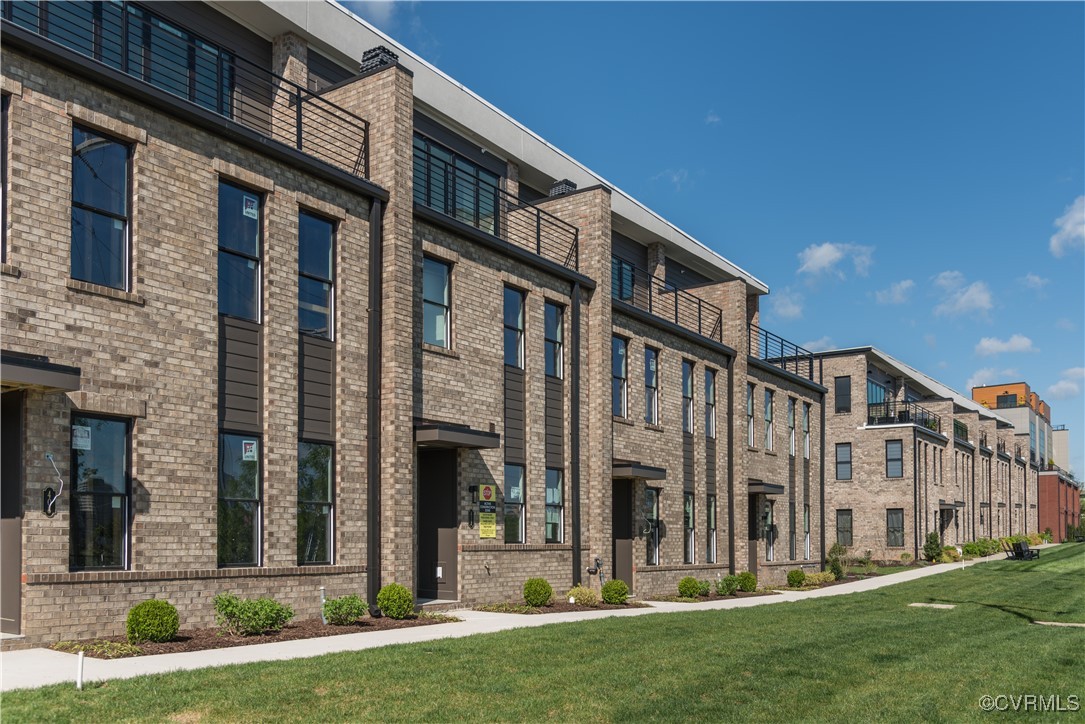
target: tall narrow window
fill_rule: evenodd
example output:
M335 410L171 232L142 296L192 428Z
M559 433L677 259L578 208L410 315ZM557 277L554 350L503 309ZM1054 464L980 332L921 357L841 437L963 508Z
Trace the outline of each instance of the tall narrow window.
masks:
M299 287L298 291L299 329L302 333L309 334L331 340L334 335L333 314L334 292L334 224L330 221L303 211L299 215Z
M748 433L748 447L753 448L756 443L754 421L754 398L755 386L748 383L747 388L746 405L746 409Z
M505 543L524 543L524 506L525 502L524 487L524 467L520 465L514 465L506 464L504 468L504 537Z
M852 520L852 509L838 509L836 512L836 521L837 543L844 546L851 546L853 541Z
M659 532L660 522L659 495L660 491L656 488L645 488L645 520L648 530L646 544L646 565L659 565L659 552L660 536Z
M255 566L260 564L260 509L262 480L259 436L222 433L219 440L218 531L218 562L220 566Z
M545 374L552 377L563 378L563 307L547 301L544 306L544 322Z
M129 505L130 497L130 425L127 420L75 414L71 417L71 536L70 561L72 569L113 568L122 569L127 567Z
M850 413L851 409L851 376L835 377L834 385L835 409L835 413Z
M618 300L627 302L632 301L634 294L634 279L635 275L633 265L615 256L612 256L612 297Z
M892 478L898 478L903 477L903 451L902 440L887 440L885 444L886 454L886 476Z
M795 505L794 501L790 501L788 505L789 510L788 523L789 537L789 560L795 560L796 556L796 542L795 519Z
M851 455L852 451L850 443L839 443L835 445L836 451L836 480L850 480L852 477L852 459Z
M887 547L904 547L904 513L903 509L887 509Z
M298 513L297 536L298 565L331 564L333 552L333 449L331 445L316 443L300 442L298 450Z
M71 278L122 290L127 290L129 262L130 147L92 130L73 125L72 134L71 242Z
M262 199L260 194L221 180L219 185L218 254L219 313L256 322L260 321Z
M774 503L770 500L767 505L766 516L766 560L770 562L775 561L775 546L777 535L777 531L774 514Z
M867 379L867 404L880 404L886 401L888 393L886 387L872 380Z
M766 389L764 392L764 418L765 424L764 449L770 451L774 449L773 441L774 437L773 412L774 406L774 391Z
M426 256L423 261L423 278L422 282L423 294L423 341L428 344L448 349L450 345L450 264Z
M8 138L8 130L10 95L3 93L0 97L0 262L6 263L8 259L7 254L8 238L7 225L8 218L6 204L9 197L8 186L8 165L7 160Z
M628 341L619 337L612 337L612 416L626 418L628 413L627 396L628 366L627 354Z
M789 447L789 455L793 457L796 455L796 400L793 398L788 398L788 404L787 415Z
M462 157L424 136L416 134L413 141L414 200L492 235L499 235L497 212L499 207L500 179L497 175Z
M707 538L706 559L706 563L715 563L717 555L717 515L716 504L717 496L713 494L709 494L706 499L707 527L706 534Z
M804 458L808 460L811 455L810 420L811 406L809 403L803 403L803 444Z
M504 290L504 365L524 369L524 293L518 290L507 287Z
M645 347L645 422L654 425L659 423L659 351L649 347Z
M715 370L706 368L704 377L705 391L705 433L707 438L716 438L716 374Z
M804 542L804 559L809 560L811 557L811 538L810 515L810 509L809 505L804 505L803 520Z
M682 391L683 413L683 432L687 434L693 434L694 418L693 375L693 363L687 360L683 360L682 367Z
M692 565L695 561L695 555L694 494L691 492L685 492L683 498L684 550L684 563Z
M563 539L563 475L561 470L555 469L546 469L545 507L545 543L561 543Z

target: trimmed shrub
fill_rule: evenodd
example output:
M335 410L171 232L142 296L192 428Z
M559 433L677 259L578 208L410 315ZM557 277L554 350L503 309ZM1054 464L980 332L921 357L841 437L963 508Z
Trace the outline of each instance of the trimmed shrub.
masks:
M678 584L678 595L685 598L695 598L699 595L700 587L699 581L690 575L681 579Z
M544 578L530 578L524 583L523 590L523 596L526 604L535 607L540 607L548 605L553 595L553 590L550 584Z
M405 619L412 615L414 610L414 601L413 596L407 588L397 583L390 583L381 588L377 596L377 604L382 614L394 619Z
M845 574L845 559L847 551L846 547L838 543L834 543L830 549L826 560L826 564L828 568L834 575L836 579L842 579Z
M983 556L983 549L978 542L967 542L962 547L962 555L965 560L968 560L974 558Z
M805 585L810 586L818 586L833 582L836 578L834 574L830 571L825 571L806 574L805 581Z
M719 579L716 583L716 591L719 596L728 596L732 595L738 590L739 584L738 576L733 575L729 575Z
M924 556L928 561L937 562L941 556L942 552L942 545L940 537L937 532L930 532L927 536L926 541L923 547L923 552Z
M800 569L796 569L788 572L787 577L788 586L794 588L798 588L803 586L806 578L805 572Z
M329 624L340 626L352 625L360 621L369 611L368 603L353 593L337 598L326 599L323 608L324 616Z
M711 595L712 585L710 581L706 579L698 581L698 595L702 597L708 597Z
M175 607L165 600L151 599L138 604L129 610L126 621L126 635L129 643L150 642L165 642L174 638L179 630L179 616Z
M900 555L900 559L902 563L906 565L912 562L913 558L912 554L905 552Z
M939 561L943 563L949 563L961 561L961 555L955 546L944 546L940 556Z
M216 624L227 634L237 636L247 636L280 631L294 615L293 609L268 598L247 600L238 598L229 592L215 595L214 604L216 612Z
M1028 543L1033 546L1042 544L1043 540L1039 533L1033 532L1027 534L1026 538Z
M592 607L598 606L598 596L594 590L585 586L581 585L571 588L568 593L567 599L573 599L574 604Z
M612 605L623 605L626 603L629 593L628 585L623 581L618 579L614 579L606 582L602 587L601 593L603 602Z
M757 585L756 575L751 572L743 572L737 575L739 591L748 592L752 592L756 591Z

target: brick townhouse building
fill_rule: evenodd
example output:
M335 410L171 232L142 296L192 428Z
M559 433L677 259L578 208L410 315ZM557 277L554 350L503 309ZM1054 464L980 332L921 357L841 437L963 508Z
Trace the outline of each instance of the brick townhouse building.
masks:
M822 398L812 355L758 325L763 282L686 234L333 2L2 3L3 255L2 624L7 646L120 632L128 607L151 596L171 600L188 626L211 623L213 594L273 595L306 616L318 614L320 597L356 592L373 599L381 584L401 582L422 599L471 603L516 598L527 576L546 576L556 588L620 577L639 595L672 591L682 575L712 578L747 569L780 581L791 567L818 567L823 548Z
M825 432L826 472L826 525L830 542L839 542L860 556L868 551L877 560L898 560L903 553L919 558L928 533L937 532L945 545L959 545L973 540L1037 531L1037 466L1027 459L1028 434L1018 434L1008 420L901 361L871 346L817 353L827 391Z

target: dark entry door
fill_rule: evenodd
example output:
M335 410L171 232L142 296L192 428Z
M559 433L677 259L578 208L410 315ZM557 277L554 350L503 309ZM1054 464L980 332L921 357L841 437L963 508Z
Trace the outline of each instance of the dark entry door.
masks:
M0 395L0 633L19 634L21 618L21 537L23 482L22 460L23 456L23 392L9 392Z
M418 597L457 601L457 530L458 526L457 495L456 450L420 450L418 456L419 489L418 494Z
M756 574L758 572L760 540L760 520L762 501L759 494L753 494L749 496L748 511L748 566L747 570Z
M632 592L634 587L633 574L633 486L630 480L613 481L612 508L613 547L612 555L613 565L613 578L626 582Z

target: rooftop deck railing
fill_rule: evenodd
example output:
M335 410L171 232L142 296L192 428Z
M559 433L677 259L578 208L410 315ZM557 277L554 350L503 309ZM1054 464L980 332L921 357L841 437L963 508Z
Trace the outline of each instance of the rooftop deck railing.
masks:
M748 324L748 334L749 354L754 357L765 361L786 371L811 380L814 380L814 356L812 352L798 345L753 324Z
M717 342L722 342L722 312L718 307L643 270L617 257L612 257L612 296L614 300L626 303L685 329Z
M320 97L309 90L204 39L173 22L164 20L148 8L132 2L4 2L1 15L5 21L257 132L269 138L360 177L368 177L368 121Z
M417 146L413 149L414 201L458 220L488 234L573 270L578 270L578 228L530 204L521 201L498 186L481 177L471 167L457 165L455 155L449 155L449 159L441 158Z
M942 433L940 416L912 402L886 401L884 402L868 404L868 415L867 424L871 426L905 424L915 424L937 433Z
M958 420L953 420L953 427L954 439L969 442L969 433L968 426L964 423Z

